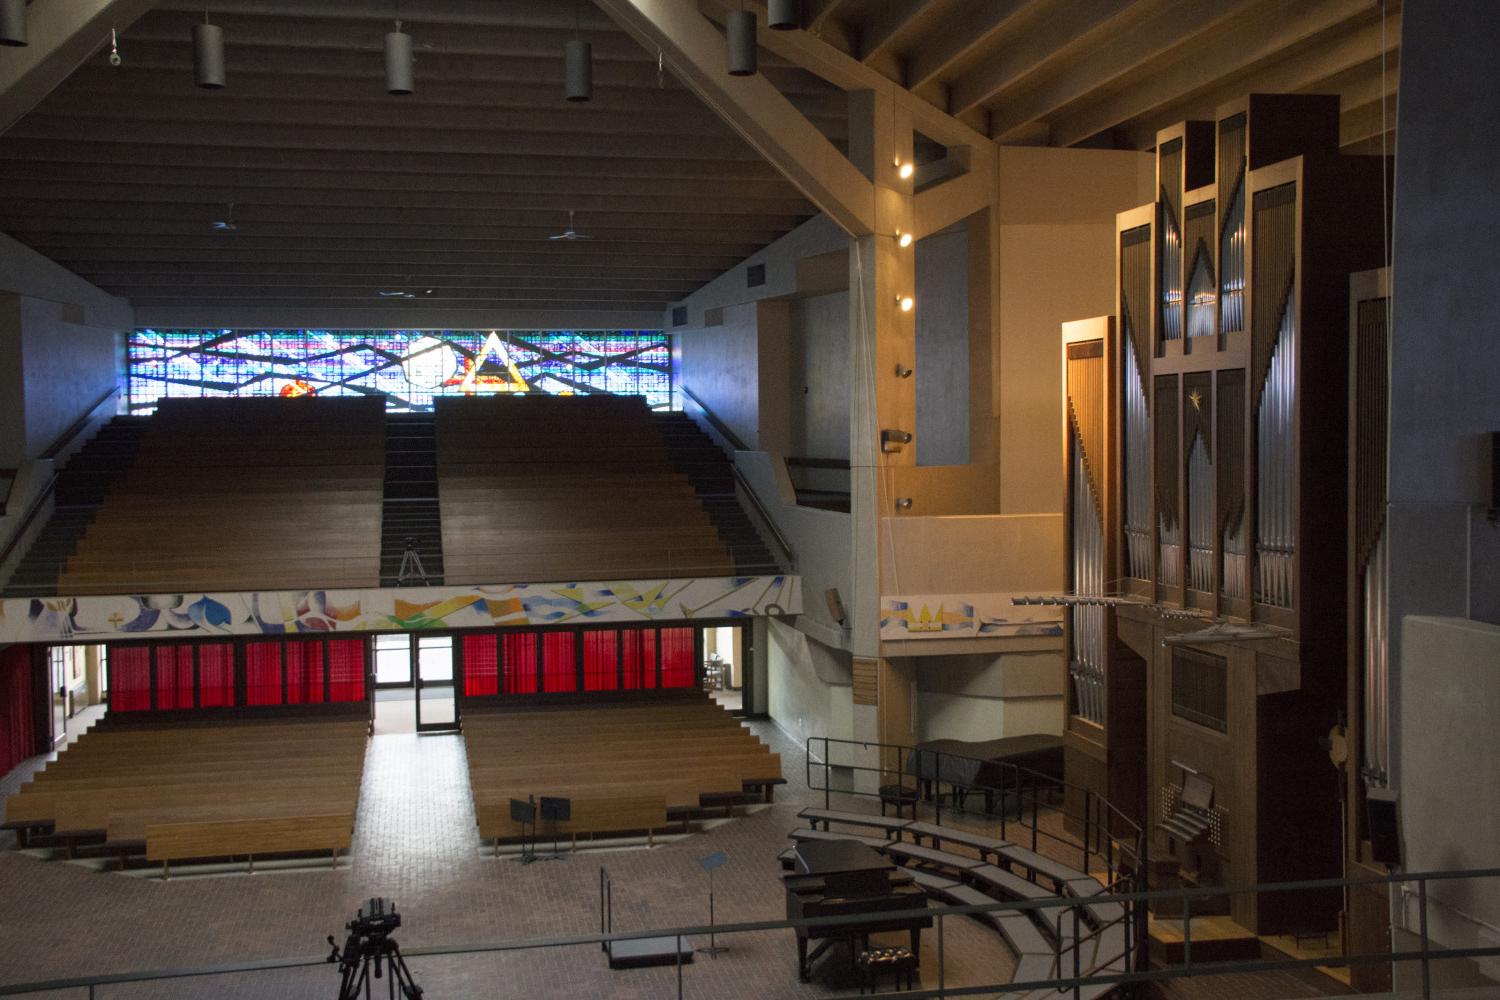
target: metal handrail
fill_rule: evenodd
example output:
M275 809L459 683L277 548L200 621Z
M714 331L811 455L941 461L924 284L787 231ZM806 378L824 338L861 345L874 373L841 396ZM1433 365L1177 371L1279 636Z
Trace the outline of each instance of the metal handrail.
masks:
M1423 997L1431 996L1430 960L1500 956L1500 946L1434 950L1424 932L1417 950L1279 960L1263 959L1192 963L1189 953L1182 964L1170 967L1032 981L875 994L879 1000L912 1000L1052 988L1062 992L1092 985L1161 981L1189 977L1420 961L1423 969ZM477 945L418 947L403 951L408 958L468 955L590 945L658 937L681 937L821 927L848 923L848 916L831 916L617 932ZM1259 893L1295 891L1418 882L1420 900L1425 909L1427 883L1500 877L1500 868L1395 873L1349 879L1332 879L1260 884L1237 888L1207 887L1124 892L1092 897L1093 902L1120 903ZM328 965L326 958L282 958L214 966L144 971L0 985L0 997L69 989L89 989L104 985L321 966ZM930 915L940 922L947 917L1078 906L1077 898L1057 898L918 908L881 914L893 920Z
M795 552L753 487L735 462L731 457L730 468L736 482L742 489L784 556L788 570L796 570ZM686 385L678 385L678 390L700 410L704 417L719 435L737 451L751 451Z

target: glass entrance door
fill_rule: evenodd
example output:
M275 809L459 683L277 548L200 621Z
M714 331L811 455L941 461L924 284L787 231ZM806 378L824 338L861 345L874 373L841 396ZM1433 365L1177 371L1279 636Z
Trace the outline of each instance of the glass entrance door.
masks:
M65 742L67 737L66 731L68 687L70 682L69 667L72 657L72 649L68 647L52 647L49 652L49 678L52 700L52 734L53 746L58 746Z
M414 672L416 683L416 727L418 731L451 731L459 728L459 721L455 682L454 657L455 645L452 636L418 636L414 645Z

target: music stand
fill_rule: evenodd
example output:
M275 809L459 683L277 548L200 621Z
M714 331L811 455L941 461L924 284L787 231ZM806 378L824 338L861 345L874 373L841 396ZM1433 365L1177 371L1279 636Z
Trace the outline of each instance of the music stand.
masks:
M570 798L542 796L539 803L540 817L550 823L554 844L553 851L548 860L559 860L561 856L558 850L558 833L557 824L569 820L571 816L571 802Z
M715 923L714 904L714 871L726 863L728 859L726 852L719 851L700 859L700 866L708 873L710 882L709 905L710 946L696 950L715 958L720 953L728 950L727 946L717 946L714 928Z
M537 810L534 802L529 796L528 800L509 799L511 820L520 824L523 843L522 852L518 857L511 859L523 864L528 864L536 860L534 849L536 814ZM531 824L532 835L529 841L526 836L526 825Z

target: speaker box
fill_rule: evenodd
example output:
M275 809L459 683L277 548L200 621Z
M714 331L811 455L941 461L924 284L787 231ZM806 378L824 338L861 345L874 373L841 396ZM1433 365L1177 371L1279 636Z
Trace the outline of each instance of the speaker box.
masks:
M825 597L829 613L832 619L840 625L844 624L847 616L837 588L830 588L825 591Z
M1383 790L1371 790L1367 796L1367 828L1371 845L1372 859L1378 863L1393 866L1401 865L1401 847L1398 826L1398 803L1394 794Z

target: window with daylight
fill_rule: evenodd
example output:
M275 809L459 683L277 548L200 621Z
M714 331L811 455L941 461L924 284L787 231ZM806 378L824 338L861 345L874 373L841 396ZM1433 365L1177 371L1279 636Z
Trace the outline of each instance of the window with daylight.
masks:
M150 413L162 397L384 395L390 411L431 411L436 397L519 393L641 395L654 410L673 409L670 337L662 332L625 330L366 330L136 329L130 337L127 364L129 413Z

